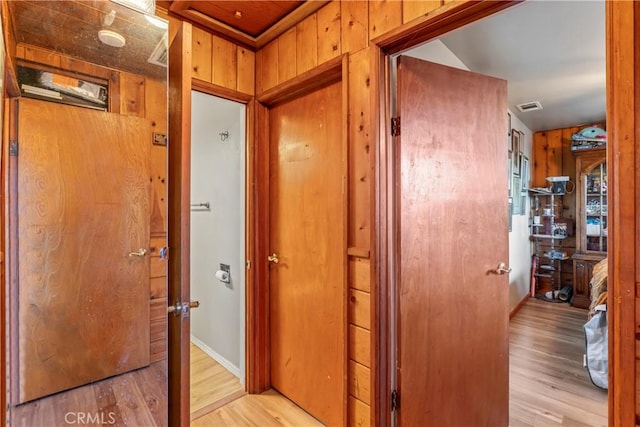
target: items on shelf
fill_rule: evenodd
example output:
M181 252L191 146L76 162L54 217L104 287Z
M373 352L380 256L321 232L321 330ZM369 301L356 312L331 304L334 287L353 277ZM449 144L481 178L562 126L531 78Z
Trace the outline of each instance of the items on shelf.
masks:
M596 148L601 148L606 146L607 135L605 130L595 125L583 129L572 136L571 150L573 151L590 150Z

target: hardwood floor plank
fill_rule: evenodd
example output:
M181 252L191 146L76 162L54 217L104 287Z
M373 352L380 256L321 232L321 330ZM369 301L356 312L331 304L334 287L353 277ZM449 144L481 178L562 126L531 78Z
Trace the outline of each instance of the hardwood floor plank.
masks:
M587 370L582 365L585 346L583 326L587 319L587 311L562 304L553 304L531 298L510 321L510 427L556 426L607 426L607 392L596 387L590 381Z

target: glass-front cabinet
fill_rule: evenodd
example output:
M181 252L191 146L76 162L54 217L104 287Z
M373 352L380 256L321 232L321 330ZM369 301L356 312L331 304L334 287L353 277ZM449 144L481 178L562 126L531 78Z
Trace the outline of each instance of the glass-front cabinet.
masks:
M608 240L607 167L605 148L576 152L576 192L576 218L577 222L576 233L576 251L573 256L574 264L574 289L573 306L588 308L590 304L590 282L594 265L607 256Z
M590 170L585 172L582 184L585 188L581 189L586 196L584 200L584 228L585 232L583 237L586 239L584 243L586 251L607 252L607 166L604 161L597 164Z

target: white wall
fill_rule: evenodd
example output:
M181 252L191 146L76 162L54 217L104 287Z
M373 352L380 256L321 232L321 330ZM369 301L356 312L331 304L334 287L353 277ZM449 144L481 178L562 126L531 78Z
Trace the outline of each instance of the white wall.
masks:
M509 297L510 309L514 308L528 293L530 288L530 273L532 249L529 239L529 228L528 224L529 212L529 197L526 197L527 204L524 215L512 215L512 230L509 234L509 257L508 264L512 269L509 279ZM404 53L403 54L417 58L473 72L443 43L439 40L435 40ZM524 133L524 137L521 142L523 154L531 160L532 156L532 132L511 111L511 127ZM505 203L504 210L507 211L507 190L505 187ZM478 239L487 238L486 236L477 236ZM508 166L505 159L505 174ZM505 135L505 146L509 137ZM530 160L530 170L533 165Z
M211 210L191 208L191 298L200 301L200 308L191 312L191 327L192 341L243 381L245 373L244 341L245 321L245 238L244 234L245 202L245 105L193 91L192 104L191 203L210 202ZM231 266L231 284L225 284L214 278L221 262ZM229 131L229 138L223 141L219 133Z

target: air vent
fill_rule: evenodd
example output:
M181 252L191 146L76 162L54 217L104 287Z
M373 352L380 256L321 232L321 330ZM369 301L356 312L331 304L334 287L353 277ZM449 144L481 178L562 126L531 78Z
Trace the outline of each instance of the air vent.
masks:
M530 101L532 102L528 102L516 105L519 111L523 112L527 112L536 110L540 110L543 108L542 107L539 101Z
M168 49L167 36L166 34L155 48L148 60L149 63L157 65L164 67L168 67Z

